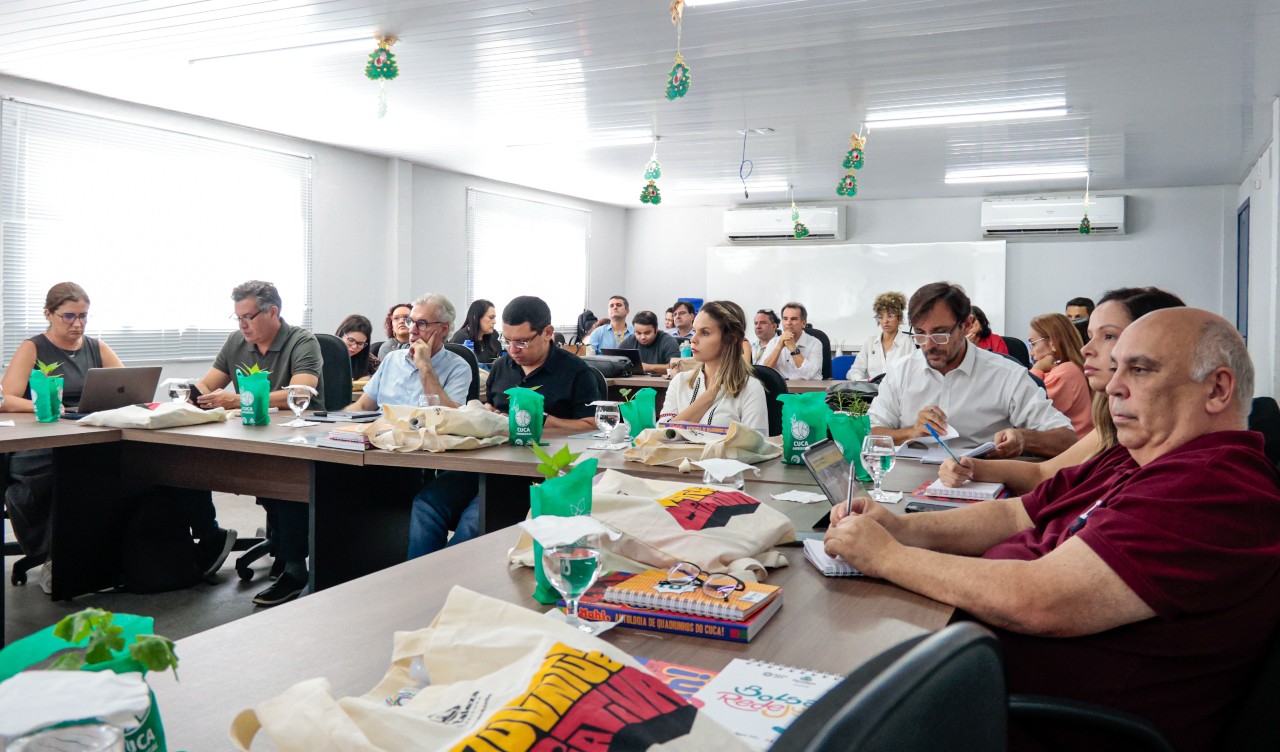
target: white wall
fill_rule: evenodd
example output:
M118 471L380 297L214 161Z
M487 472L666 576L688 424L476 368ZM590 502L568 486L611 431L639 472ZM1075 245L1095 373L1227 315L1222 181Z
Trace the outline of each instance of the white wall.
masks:
M1248 343L1257 374L1256 394L1263 395L1280 395L1280 376L1277 372L1276 353L1280 348L1280 305L1276 300L1280 285L1280 167L1275 145L1280 142L1280 99L1272 102L1272 140L1238 188L1232 218L1233 225L1236 211L1247 199L1250 205L1249 282L1249 298ZM1233 255L1235 248L1233 231L1230 249Z
M1029 319L1043 312L1061 310L1067 299L1080 295L1098 298L1106 289L1131 285L1155 285L1178 293L1191 305L1222 312L1224 303L1224 248L1230 255L1234 275L1234 221L1236 186L1205 186L1199 187L1110 191L1128 194L1126 236L1074 236L1008 243L1006 277L1006 335L1023 336ZM721 224L722 206L679 209L632 208L627 235L626 281L633 308L664 310L679 296L702 296L706 283L706 247L724 244ZM849 243L892 243L982 240L979 222L981 197L907 200L855 200L848 205ZM780 289L776 301L738 301L751 308L780 305L789 295Z

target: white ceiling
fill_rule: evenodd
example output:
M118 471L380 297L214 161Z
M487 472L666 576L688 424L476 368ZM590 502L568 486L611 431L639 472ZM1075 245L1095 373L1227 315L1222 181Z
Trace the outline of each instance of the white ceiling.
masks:
M752 202L785 200L785 193L763 191L765 184L793 184L799 201L833 201L849 136L869 110L1064 96L1071 112L1053 120L882 130L870 133L858 198L902 198L1083 189L1069 182L944 185L946 170L1026 163L1089 162L1094 190L1239 183L1270 137L1270 102L1280 91L1280 1L1260 0L746 0L685 9L682 50L693 81L687 98L668 103L662 95L677 43L665 0L385 0L4 0L0 5L0 73L566 194L637 208L650 144L607 142L659 133L664 206L742 203L741 188L720 193L684 192L681 183L737 182L744 127L776 129L770 136L749 135L745 156L754 162ZM389 112L377 118L377 85L364 77L364 65L374 43L322 44L370 37L395 33L400 77L387 85Z

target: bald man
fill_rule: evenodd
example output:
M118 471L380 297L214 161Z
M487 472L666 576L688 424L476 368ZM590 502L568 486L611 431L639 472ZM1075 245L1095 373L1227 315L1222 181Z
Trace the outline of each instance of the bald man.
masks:
M854 516L836 517L826 537L826 552L841 555L860 571L952 605L993 627L1005 645L1010 691L1064 696L1124 709L1152 720L1180 750L1208 749L1221 727L1224 709L1243 692L1255 663L1280 619L1280 480L1264 455L1262 435L1245 429L1253 391L1253 368L1242 338L1225 319L1200 309L1180 308L1151 312L1126 329L1112 352L1116 373L1106 390L1120 445L1074 468L1065 469L1023 498L989 501L942 513L895 516L864 498L853 501ZM1056 747L1106 749L1109 741L1058 735ZM1015 747L1034 747L1040 741L1015 728Z

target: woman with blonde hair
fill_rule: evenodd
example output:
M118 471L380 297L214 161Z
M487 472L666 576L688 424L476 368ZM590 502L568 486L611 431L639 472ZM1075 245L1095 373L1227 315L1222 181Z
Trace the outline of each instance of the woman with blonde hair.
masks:
M848 379L865 381L879 378L896 362L910 357L916 349L909 333L901 330L903 314L907 306L906 296L901 292L891 291L879 294L873 302L873 312L880 331L869 338L862 346L848 375Z
M1032 319L1027 342L1033 363L1031 372L1044 381L1047 393L1056 408L1070 419L1078 438L1083 438L1093 431L1090 390L1084 374L1084 358L1081 352L1082 343L1077 329L1065 315L1058 313L1046 313Z
M750 366L742 354L741 343L745 334L745 321L741 308L729 301L712 301L704 304L694 320L691 342L692 356L699 365L696 369L678 374L673 378L660 411L659 420L728 427L733 421L767 434L768 418L763 385L752 375Z

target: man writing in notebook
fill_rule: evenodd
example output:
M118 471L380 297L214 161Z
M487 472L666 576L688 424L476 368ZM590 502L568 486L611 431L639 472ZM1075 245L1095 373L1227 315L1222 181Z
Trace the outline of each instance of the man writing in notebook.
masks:
M849 517L839 505L824 548L863 572L944 602L994 627L1004 643L1010 691L1080 699L1130 711L1154 721L1179 750L1209 749L1224 720L1225 710L1243 690L1280 617L1280 479L1264 454L1262 434L1245 430L1253 389L1253 369L1243 339L1225 319L1206 311L1182 307L1148 313L1124 331L1112 352L1115 374L1106 390L1120 445L1076 467L1064 469L1023 498L987 501L948 512L895 516L866 499L854 499ZM1073 749L1103 749L1108 744L1072 738Z
M868 412L873 434L890 435L896 444L928 436L928 426L943 436L952 425L963 439L976 443L994 441L997 449L986 458L1010 457L1027 454L1053 458L1077 441L1070 419L1054 408L1043 390L1031 379L1026 369L1015 361L971 345L963 334L973 321L969 299L961 287L943 281L923 286L911 296L908 306L913 341L921 348L887 373Z

